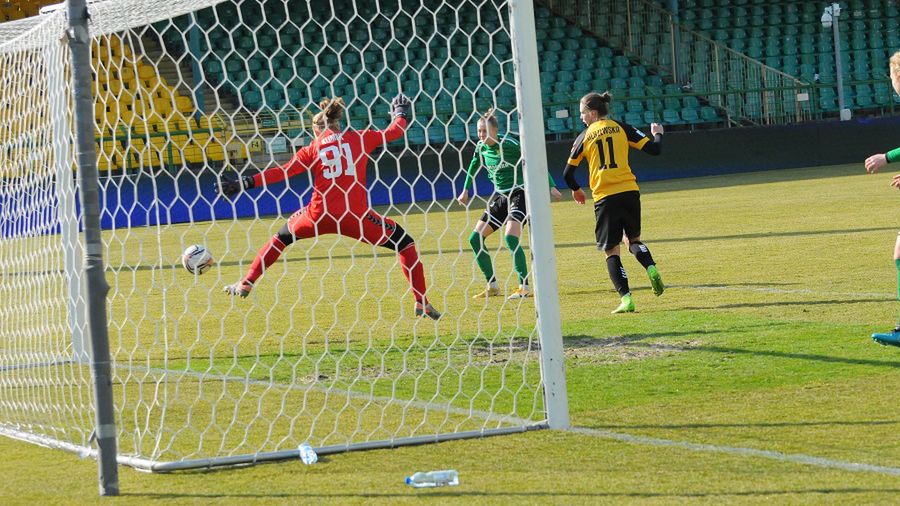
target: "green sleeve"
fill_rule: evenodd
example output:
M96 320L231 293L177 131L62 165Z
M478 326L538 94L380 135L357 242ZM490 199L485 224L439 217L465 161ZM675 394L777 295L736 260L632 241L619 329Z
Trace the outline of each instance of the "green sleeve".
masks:
M480 145L478 146L474 155L468 167L464 184L464 190L468 190L471 189L474 177L481 165L481 158L479 152Z
M891 151L890 151L886 154L886 158L887 162L891 163L893 162L900 161L900 147L899 147L895 149Z
M554 179L552 175L548 169L548 176L549 184L551 188L556 187L556 184Z

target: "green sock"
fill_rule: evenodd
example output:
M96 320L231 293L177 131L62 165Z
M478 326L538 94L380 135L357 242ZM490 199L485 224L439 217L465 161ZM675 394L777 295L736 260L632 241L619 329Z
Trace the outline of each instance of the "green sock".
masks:
M523 285L527 284L528 271L526 257L524 251L520 246L519 238L511 235L505 235L505 241L507 246L512 254L514 263L514 267L518 275L520 284Z
M895 259L895 263L898 273L898 300L900 300L900 259ZM898 320L897 328L900 328L900 320Z
M484 239L478 232L474 231L469 235L469 242L475 254L477 264L484 275L488 283L495 282L493 267L491 257L484 246Z
M895 263L898 273L898 300L900 300L900 259L895 259Z

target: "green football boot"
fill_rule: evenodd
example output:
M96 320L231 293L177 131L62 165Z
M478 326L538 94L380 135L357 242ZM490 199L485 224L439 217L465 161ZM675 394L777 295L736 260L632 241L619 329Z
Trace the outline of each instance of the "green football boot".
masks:
M888 345L900 347L900 327L893 329L893 331L884 333L876 333L872 334L872 339L877 343L883 345Z
M650 265L647 269L647 273L650 280L653 291L656 296L660 296L664 292L665 288L660 273L655 265Z
M631 294L627 294L622 296L620 305L616 309L612 311L612 314L632 312L636 311L635 310L635 305L632 298Z

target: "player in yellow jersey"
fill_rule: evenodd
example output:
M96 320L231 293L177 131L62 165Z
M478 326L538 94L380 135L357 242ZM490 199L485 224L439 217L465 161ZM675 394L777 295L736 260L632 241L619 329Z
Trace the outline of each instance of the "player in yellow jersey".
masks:
M580 116L587 129L579 135L574 144L564 174L566 182L573 191L573 198L579 204L585 204L586 196L573 175L583 160L587 159L596 220L595 235L598 249L605 252L609 275L615 288L621 297L621 303L612 313L634 312L635 307L629 287L627 275L620 259L620 243L624 238L629 250L647 271L654 292L657 296L663 293L665 287L649 250L641 241L641 217L639 188L629 164L629 148L637 149L652 155L660 155L663 126L655 123L651 125L652 140L642 132L627 124L608 118L611 94L592 92L581 98L580 105Z

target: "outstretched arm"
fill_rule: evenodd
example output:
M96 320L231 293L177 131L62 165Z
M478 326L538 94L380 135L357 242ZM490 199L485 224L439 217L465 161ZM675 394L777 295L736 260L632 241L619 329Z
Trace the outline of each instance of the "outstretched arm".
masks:
M889 163L892 163L900 160L900 148L897 148L884 154L876 154L869 157L865 160L865 168L868 173L877 173L882 168Z
M411 118L412 105L408 97L402 94L395 96L391 103L391 115L393 119L390 125L384 130L372 129L368 129L363 132L363 140L366 151L369 152L378 146L399 139L404 133Z
M286 179L301 172L305 172L312 163L311 152L308 146L298 151L289 162L283 165L269 168L252 176L244 176L237 180L220 180L217 185L217 190L227 197L232 197L243 191L261 186L275 183Z
M282 181L297 174L307 171L313 162L313 155L310 146L306 146L298 151L291 160L282 165L271 167L253 176L253 187L272 184Z

